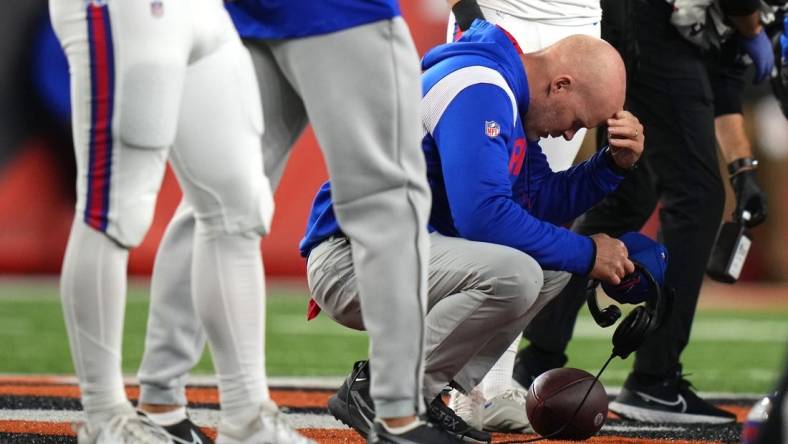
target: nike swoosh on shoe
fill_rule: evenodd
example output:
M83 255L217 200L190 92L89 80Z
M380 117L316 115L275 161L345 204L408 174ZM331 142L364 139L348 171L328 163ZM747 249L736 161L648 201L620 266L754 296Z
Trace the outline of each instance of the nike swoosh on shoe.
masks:
M681 394L678 394L676 401L666 401L660 398L655 397L639 391L634 392L645 401L654 403L668 407L674 409L680 406L680 412L682 413L686 412L687 406L686 400L684 398Z

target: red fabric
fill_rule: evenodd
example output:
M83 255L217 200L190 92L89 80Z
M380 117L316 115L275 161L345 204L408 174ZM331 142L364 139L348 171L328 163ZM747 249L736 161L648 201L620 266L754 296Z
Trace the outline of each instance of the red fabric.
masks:
M321 309L314 299L310 298L308 302L307 313L307 320L310 321L318 316L321 311Z
M515 38L507 31L502 27L500 25L496 25L509 39L519 54L522 54L523 52L521 48Z

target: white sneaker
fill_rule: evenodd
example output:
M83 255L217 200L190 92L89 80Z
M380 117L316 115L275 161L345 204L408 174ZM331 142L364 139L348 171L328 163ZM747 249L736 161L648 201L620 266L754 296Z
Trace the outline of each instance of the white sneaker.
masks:
M272 401L268 400L262 404L260 415L243 428L235 428L220 423L216 444L316 444L316 442L303 436L291 428L285 421L283 416Z
M139 415L130 405L129 408L114 416L108 421L93 429L84 424L78 427L77 443L82 444L174 444L167 432L144 415Z
M453 390L448 406L471 427L477 430L482 430L483 422L483 408L485 400L483 395L480 389L474 388L467 396L457 390Z
M515 432L520 433L531 430L526 411L526 392L518 388L509 388L499 395L494 397L485 403L483 407L483 424L484 430L492 432L498 432L511 433Z

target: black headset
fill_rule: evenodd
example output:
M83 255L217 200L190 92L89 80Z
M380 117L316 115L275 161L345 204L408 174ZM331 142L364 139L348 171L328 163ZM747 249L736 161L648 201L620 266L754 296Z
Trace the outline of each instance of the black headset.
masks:
M645 306L636 306L620 323L612 336L613 350L612 354L625 359L642 345L646 338L655 331L663 324L669 310L669 303L672 296L672 291L667 291L669 297L665 297L663 288L645 267L635 262L636 272L640 272L645 277L650 288ZM599 284L599 280L590 280L586 289L586 297L588 308L597 324L604 328L611 326L623 315L618 306L612 305L600 310L595 292Z

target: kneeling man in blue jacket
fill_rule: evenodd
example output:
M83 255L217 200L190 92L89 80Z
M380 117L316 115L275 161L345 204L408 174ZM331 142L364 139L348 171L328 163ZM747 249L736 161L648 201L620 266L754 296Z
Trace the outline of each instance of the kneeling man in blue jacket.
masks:
M611 193L643 153L643 127L633 115L623 110L626 81L625 67L616 50L602 40L574 35L538 52L524 54L504 29L478 19L459 41L434 48L423 58L422 143L433 201L429 225L430 257L427 301L418 301L427 313L423 370L423 396L428 406L427 419L449 429L465 441L489 442L489 434L472 429L441 402L440 392L449 384L465 393L473 389L537 313L565 286L572 272L616 284L635 269L622 242L604 235L582 236L561 227ZM354 271L354 245L345 237L333 214L330 183L325 183L316 196L300 251L308 260L308 280L313 299L312 314L321 309L333 319L349 328L373 330L379 326L362 324L362 311L386 311L386 307L361 306ZM537 141L544 136L572 138L578 129L607 123L611 145L584 162L564 172L552 172ZM328 405L331 413L366 436L373 424L374 410L365 363L361 361ZM384 233L397 227L377 226L366 228Z

